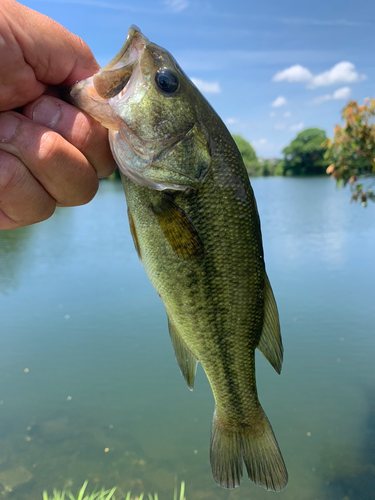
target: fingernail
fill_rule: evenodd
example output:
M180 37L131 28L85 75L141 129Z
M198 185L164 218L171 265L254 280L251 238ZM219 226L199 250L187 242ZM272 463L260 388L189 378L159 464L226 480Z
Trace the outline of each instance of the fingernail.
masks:
M2 143L12 142L11 141L15 135L18 127L21 122L17 117L11 114L0 114L0 139Z
M59 119L61 114L60 104L52 99L45 98L38 102L33 111L32 116L32 120L37 123L45 126L52 129L55 126Z

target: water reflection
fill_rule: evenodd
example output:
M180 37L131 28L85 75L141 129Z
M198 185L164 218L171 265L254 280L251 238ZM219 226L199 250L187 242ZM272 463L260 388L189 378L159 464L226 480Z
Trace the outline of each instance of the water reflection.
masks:
M0 492L13 483L13 492L6 492L8 500L38 500L43 489L70 487L75 491L89 478L91 486L118 486L124 491L158 491L160 500L172 498L174 475L187 483L187 500L270 500L277 497L284 500L369 500L373 491L373 457L375 453L375 389L367 391L365 401L360 390L372 379L375 353L373 291L375 268L371 265L375 243L374 208L349 205L347 193L336 190L327 179L255 179L253 182L262 222L267 267L279 305L286 353L282 376L278 377L259 355L257 369L262 402L277 434L290 474L290 485L276 496L244 480L240 488L229 492L216 487L209 467L209 432L213 408L212 392L200 369L193 394L188 390L177 368L167 329L165 310L139 263L128 228L122 185L102 181L98 196L86 206L59 210L51 219L33 227L0 233L0 311Z
M31 252L33 235L35 231L35 225L12 230L6 230L0 231L0 293L5 294L10 290L16 290L22 280L22 271L30 264L32 251Z
M358 447L341 445L335 449L333 448L330 453L324 460L328 466L328 471L323 489L325 500L373 500L375 493L375 387L367 388L364 392L368 408L363 427L363 434L362 441L358 443Z

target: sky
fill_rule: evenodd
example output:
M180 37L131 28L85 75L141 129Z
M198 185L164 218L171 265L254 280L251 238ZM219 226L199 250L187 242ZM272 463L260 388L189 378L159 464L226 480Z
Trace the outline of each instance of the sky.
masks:
M332 136L334 125L340 121L342 107L352 98L361 102L368 97L374 97L375 67L373 34L375 27L375 2L359 0L355 2L348 0L276 0L257 2L249 0L26 0L21 3L54 19L87 42L101 66L105 65L118 51L124 42L129 26L135 23L149 39L171 52L184 70L202 92L233 133L240 134L252 144L260 158L282 157L282 150L303 128L318 127L324 129L328 136Z

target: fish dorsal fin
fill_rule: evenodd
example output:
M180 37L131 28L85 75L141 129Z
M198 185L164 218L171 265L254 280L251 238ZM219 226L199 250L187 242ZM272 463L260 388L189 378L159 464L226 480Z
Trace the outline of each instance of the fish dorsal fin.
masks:
M140 261L142 262L140 249L139 242L134 222L132 215L128 207L127 211L129 222L130 229L134 245L138 255Z
M186 344L177 331L174 325L168 316L169 332L174 350L178 365L185 380L191 392L193 389L197 365L197 361L195 357L188 348Z
M174 201L168 195L163 194L160 201L156 204L150 205L161 229L174 252L181 258L188 261L199 260L204 256L204 249L202 241L196 229L184 211L174 203Z
M271 286L267 276L265 273L264 298L264 315L263 328L259 343L257 347L277 372L280 374L283 360L283 348L280 329L279 318L277 307Z

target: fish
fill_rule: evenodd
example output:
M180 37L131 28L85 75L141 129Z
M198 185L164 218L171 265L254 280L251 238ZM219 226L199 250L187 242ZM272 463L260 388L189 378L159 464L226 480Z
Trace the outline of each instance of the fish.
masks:
M198 361L202 366L210 384L215 402L210 445L210 460L213 478L220 487L231 489L239 486L243 475L244 463L249 479L268 490L282 491L288 482L288 473L274 433L258 399L255 374L255 349L259 350L277 372L281 371L283 350L277 306L265 267L260 221L254 194L239 150L223 122L169 52L148 40L134 24L129 30L125 43L116 56L94 76L75 84L70 90L69 100L108 128L111 149L120 171L127 204L130 229L136 251L151 282L164 304L168 319L169 333L179 368L189 388L193 389Z

